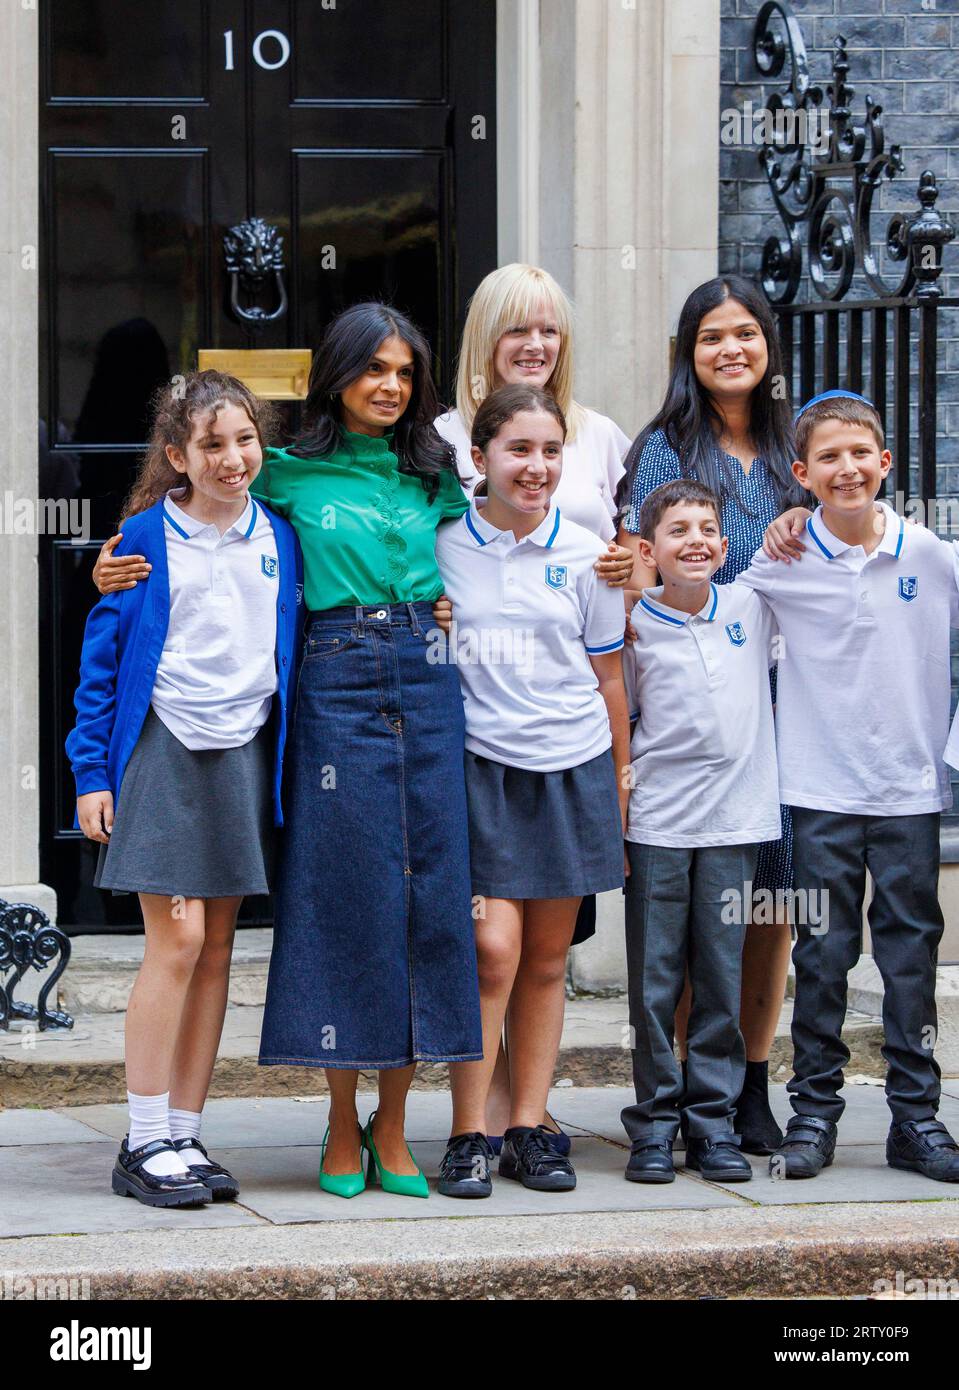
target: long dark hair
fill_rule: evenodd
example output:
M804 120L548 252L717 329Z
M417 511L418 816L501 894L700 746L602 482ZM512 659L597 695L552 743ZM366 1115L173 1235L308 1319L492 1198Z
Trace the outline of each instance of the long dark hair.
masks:
M628 505L634 481L646 443L660 429L679 458L683 476L697 479L722 499L739 496L738 483L718 445L724 423L718 409L696 375L694 358L697 335L703 317L728 299L740 302L760 326L766 341L768 356L767 372L750 397L750 436L759 456L764 460L779 496L780 509L805 503L806 494L792 474L791 465L795 456L791 409L784 390L774 393L773 380L785 381L777 329L770 306L759 288L739 275L728 275L712 279L692 290L680 314L673 365L662 407L636 438L626 458L626 473L617 490L617 504L622 510Z
M551 394L535 386L522 383L515 383L499 387L485 397L477 410L472 423L471 444L484 452L492 440L515 415L524 411L543 412L552 416L565 438L567 433L566 419L560 405Z
M432 423L441 411L433 381L430 350L423 334L407 317L385 302L362 302L343 311L332 320L325 331L313 359L304 409L303 428L288 452L304 458L326 457L344 443L339 394L363 374L383 341L392 335L401 339L413 353L413 381L410 401L393 429L393 449L399 459L400 471L419 477L431 501L435 497L443 471L456 472L454 447L442 439Z

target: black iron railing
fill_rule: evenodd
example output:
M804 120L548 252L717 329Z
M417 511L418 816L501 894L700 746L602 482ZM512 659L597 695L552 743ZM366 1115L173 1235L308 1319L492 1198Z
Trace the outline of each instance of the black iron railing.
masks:
M807 399L821 390L842 387L868 395L875 402L894 449L894 489L902 498L933 502L937 495L937 373L940 311L959 304L941 293L943 250L956 231L935 209L939 191L933 171L923 170L917 186L918 210L892 214L878 239L873 226L878 190L904 170L900 146L887 146L880 105L867 95L863 122L854 120L846 40L839 34L833 43L832 81L824 90L811 82L802 30L788 0L768 0L757 15L753 38L755 63L762 80L778 79L789 64L787 86L767 99L770 135L758 156L784 229L766 240L762 257L762 284L778 318L789 392L793 401ZM849 296L854 287L866 293Z

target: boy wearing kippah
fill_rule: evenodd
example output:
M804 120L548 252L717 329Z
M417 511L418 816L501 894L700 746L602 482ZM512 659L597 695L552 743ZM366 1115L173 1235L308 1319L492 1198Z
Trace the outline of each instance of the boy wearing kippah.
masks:
M794 1075L788 1086L795 1113L769 1169L775 1176L812 1177L833 1162L847 1049L840 1036L846 1010L848 972L859 957L867 870L875 887L868 914L874 958L884 981L883 1018L887 1100L893 1117L886 1149L888 1164L943 1181L959 1181L959 1146L937 1118L941 1074L933 1055L937 1025L935 992L937 951L944 924L938 901L939 815L952 802L944 755L950 704L949 627L959 625L959 604L953 547L921 527L907 527L891 508L875 500L892 462L874 406L853 393L832 391L807 404L797 418L795 476L821 503L807 524L802 564L785 566L760 553L738 582L752 586L771 606L781 634L776 720L781 800L793 808L796 901L818 901L821 911L797 925L795 1006L793 1015Z

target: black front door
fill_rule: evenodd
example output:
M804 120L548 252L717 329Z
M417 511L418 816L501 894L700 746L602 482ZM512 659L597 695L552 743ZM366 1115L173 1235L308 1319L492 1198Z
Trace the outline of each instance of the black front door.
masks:
M334 311L364 298L386 298L414 316L434 346L440 395L450 398L456 345L469 293L496 263L495 0L85 0L42 0L41 178L42 222L40 496L88 500L90 538L41 538L41 875L57 889L61 923L90 931L139 924L135 900L102 893L91 887L97 849L73 830L74 787L62 745L72 720L83 623L96 594L88 578L101 540L112 533L142 450L151 395L172 374L195 368L197 349L246 347L252 340L230 312L221 241L228 228L253 215L277 226L284 239L289 311L261 332L257 347L312 347ZM266 904L248 903L246 920L263 920Z

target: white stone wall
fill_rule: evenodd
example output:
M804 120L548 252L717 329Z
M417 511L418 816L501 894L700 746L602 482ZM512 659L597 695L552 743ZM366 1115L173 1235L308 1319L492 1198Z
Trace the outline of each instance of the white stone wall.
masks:
M0 494L29 499L37 497L38 411L37 391L39 210L38 205L38 16L34 6L11 0L0 8L0 48L6 54L4 82L0 91L0 147L3 163L0 220L0 355L5 366L0 376ZM38 825L37 545L35 536L8 534L6 509L0 537L0 779L0 899L33 902L55 919L55 894L38 883Z

